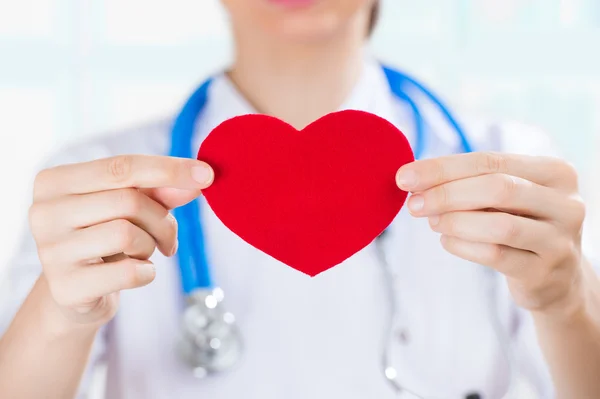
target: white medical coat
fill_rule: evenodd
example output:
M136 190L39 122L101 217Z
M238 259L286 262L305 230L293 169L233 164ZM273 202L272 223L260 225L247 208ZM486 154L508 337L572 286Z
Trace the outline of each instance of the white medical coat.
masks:
M380 358L389 308L381 269L371 246L316 278L309 278L258 251L231 233L205 205L201 215L214 280L225 290L227 308L235 314L245 341L243 363L234 371L200 381L177 359L174 347L180 328L180 317L183 304L177 262L156 252L152 258L157 268L156 280L148 287L122 292L120 308L114 320L99 334L90 361L90 370L100 361L108 362L107 395L108 399L304 399L308 398L389 399L396 397L383 377ZM414 391L435 398L462 398L475 391L487 399L498 399L505 392L508 375L507 363L492 322L490 305L501 321L502 333L511 340L519 373L540 398L551 398L553 388L537 342L529 315L512 303L503 277L496 277L497 297L492 301L490 279L484 268L448 254L440 245L438 235L431 231L426 220L412 218L404 209L393 223L385 243L387 256L398 277L392 284L397 291L401 325L394 326L394 365L403 384ZM70 147L53 159L52 164L84 161L122 154L166 154L169 148L171 119ZM392 121L414 141L410 111L392 95L379 64L367 59L364 73L342 108L370 111ZM551 151L547 139L541 132L516 125L497 124L461 117L475 149L542 155ZM232 116L254 112L223 73L214 79L205 113L198 123L192 154L208 131ZM0 328L6 327L41 271L33 240L28 234L10 267L9 277L12 281L12 302L1 311ZM429 125L426 157L446 155L460 150L456 137L434 110L421 101ZM81 387L81 397L85 397L89 379L88 371Z

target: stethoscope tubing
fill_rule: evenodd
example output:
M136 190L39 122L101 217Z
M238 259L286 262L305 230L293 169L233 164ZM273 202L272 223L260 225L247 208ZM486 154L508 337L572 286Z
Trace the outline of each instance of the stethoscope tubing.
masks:
M179 250L177 255L180 271L183 294L189 298L200 292L207 292L215 288L205 246L204 234L201 223L201 205L199 200L195 200L173 211L178 223ZM414 153L416 159L422 159L427 149L427 127L423 116L415 101L406 90L409 86L418 91L434 104L445 120L454 130L459 140L461 152L472 152L473 148L465 132L444 103L430 90L414 78L402 72L383 66L383 70L388 81L391 92L394 96L408 105L412 112L415 131ZM393 330L398 318L398 294L394 288L394 275L393 270L386 257L382 242L384 234L375 240L375 244L378 260L382 267L390 309L389 319L387 324L381 364L384 376L397 394L407 394L419 399L425 398L405 388L398 379L392 366L392 340ZM171 145L169 155L175 157L192 158L192 144L196 126L206 107L208 94L213 79L208 79L193 93L185 104L173 125ZM496 316L494 320L494 329L506 355L510 372L509 389L513 378L513 372L511 351L497 314L496 301L490 301L491 314ZM490 287L490 296L496 296L495 285ZM496 278L489 278L493 285Z

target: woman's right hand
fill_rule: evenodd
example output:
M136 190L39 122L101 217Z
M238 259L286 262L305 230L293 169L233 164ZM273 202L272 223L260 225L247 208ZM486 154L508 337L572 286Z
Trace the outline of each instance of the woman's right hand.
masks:
M120 290L144 287L155 278L154 265L148 260L157 247L165 256L173 256L177 250L177 225L169 210L187 203L201 194L200 190L209 187L214 178L214 171L206 164L197 160L157 156L129 155L110 158L84 163L66 165L44 170L36 177L34 188L34 200L30 210L30 224L43 268L42 278L46 280L53 300L66 317L78 324L101 326L113 317L117 309Z

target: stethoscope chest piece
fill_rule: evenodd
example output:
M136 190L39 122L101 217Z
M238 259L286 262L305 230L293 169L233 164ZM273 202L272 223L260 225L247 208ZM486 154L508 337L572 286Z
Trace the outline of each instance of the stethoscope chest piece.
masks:
M223 291L218 288L213 289L197 289L188 296L188 304L183 314L182 323L182 335L178 342L178 353L182 360L192 368L196 377L201 378L217 373L232 369L240 360L242 355L242 347L241 336L236 325L234 315L224 310L222 305L223 297Z

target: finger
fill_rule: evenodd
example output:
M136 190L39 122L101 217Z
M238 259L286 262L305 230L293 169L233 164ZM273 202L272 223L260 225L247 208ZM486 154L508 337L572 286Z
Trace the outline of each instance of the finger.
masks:
M466 260L482 265L490 267L509 277L520 279L526 279L538 272L539 266L539 259L537 255L531 252L496 244L473 242L450 236L442 235L441 240L442 246L450 253Z
M491 208L518 214L553 220L562 220L573 216L569 214L571 208L575 209L575 200L571 201L569 198L550 188L541 186L526 180L503 174L491 174L477 177L473 177L447 183L413 195L408 202L409 209L414 216L430 216L455 211L462 211L486 209Z
M176 245L177 233L176 221L165 208L136 189L128 188L88 194L63 197L48 201L35 203L30 211L30 219L38 240L42 242L55 241L59 238L75 230L120 219L126 219L147 232L153 237L160 251L167 256L171 256Z
M429 218L430 225L433 230L444 235L468 241L492 244L499 244L540 254L545 252L558 234L557 228L553 225L545 222L500 212L469 211L465 212L452 212Z
M153 281L155 277L155 269L152 262L133 259L125 259L118 262L101 264L92 266L80 267L58 278L49 280L53 296L57 302L64 306L75 306L88 301L92 298L100 298L106 295L123 290L136 288L144 286Z
M85 264L100 258L104 258L123 253L132 258L143 260L150 258L155 248L155 241L148 233L126 220L119 219L72 232L67 239L57 242L40 251L43 263L55 265L78 265Z
M475 152L417 161L406 165L399 169L396 178L398 186L404 190L414 192L423 191L445 183L471 177L492 174L505 174L531 181L543 186L567 189L565 190L577 191L578 180L576 170L566 162L557 158L506 154L486 152Z
M136 155L124 155L84 163L64 165L42 171L38 175L35 182L34 197L35 201L47 200L58 196L89 193L130 187L143 188L170 187L198 191L210 186L214 178L214 172L207 163L191 159L158 156Z
M143 193L157 202L167 209L170 210L184 205L199 197L200 193L196 190L188 190L166 187L166 188L141 189Z

